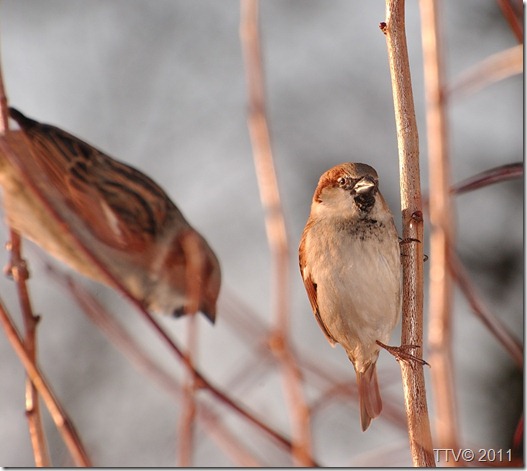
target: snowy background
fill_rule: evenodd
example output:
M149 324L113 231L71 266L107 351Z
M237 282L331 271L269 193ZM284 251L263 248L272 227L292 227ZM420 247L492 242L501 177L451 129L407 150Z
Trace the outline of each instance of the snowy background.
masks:
M147 173L163 186L189 220L205 236L222 261L223 282L217 326L200 319L200 366L217 385L226 385L246 354L222 318L227 295L242 300L264 321L271 321L270 285L271 265L246 123L246 90L239 35L239 2L234 0L170 0L54 1L4 0L0 6L0 38L3 73L10 104L39 121L55 124ZM398 168L395 129L385 39L377 25L384 20L384 1L265 0L260 7L268 105L274 151L291 245L291 300L295 346L355 380L343 351L330 348L315 322L297 269L296 248L309 211L311 197L321 172L343 161L366 161L379 171L382 190L399 221ZM49 260L36 246L26 244L32 275L30 284L35 310L43 316L39 329L39 363L75 423L94 463L100 466L172 466L176 464L175 447L180 406L123 358L45 271L44 261ZM457 198L458 248L495 313L521 338L523 329L523 184L519 181L498 185ZM471 314L464 299L455 294L455 357L462 438L470 447L509 447L510 434L521 403L521 379L506 353ZM516 76L454 102L450 109L452 174L455 182L494 166L523 160L523 77ZM322 465L343 466L366 463L372 451L384 446L384 465L410 465L405 433L378 419L364 435L360 431L357 409L335 404L314 423L316 457ZM453 79L470 66L517 43L494 0L443 1L447 78ZM0 333L0 466L33 466L24 411L24 373L5 337ZM407 1L407 31L422 155L422 183L426 192L427 174L421 42L417 1ZM279 376L264 375L241 392L244 402L289 436ZM77 277L110 308L167 366L182 371L128 305L110 290ZM380 355L382 396L402 397L397 365L388 354ZM233 465L199 429L194 465ZM57 466L71 464L60 438L46 413L46 425L53 462ZM258 456L269 466L289 466L288 456L255 441ZM0 295L13 313L18 313L13 283L0 279ZM178 339L183 337L186 321L163 319L163 323ZM7 240L6 226L1 225L0 240ZM395 378L391 386L384 383L383 376Z

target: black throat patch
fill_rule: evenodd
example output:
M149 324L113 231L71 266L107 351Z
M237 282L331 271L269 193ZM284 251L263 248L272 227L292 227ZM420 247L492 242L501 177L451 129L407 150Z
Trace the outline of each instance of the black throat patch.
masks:
M368 193L356 195L354 198L355 203L360 211L362 213L366 214L370 212L374 205L375 201L375 192L368 192Z
M344 220L338 221L336 227L339 232L341 231L346 233L352 237L361 240L374 240L381 241L385 239L386 233L386 227L384 223L375 219L367 217L356 220Z

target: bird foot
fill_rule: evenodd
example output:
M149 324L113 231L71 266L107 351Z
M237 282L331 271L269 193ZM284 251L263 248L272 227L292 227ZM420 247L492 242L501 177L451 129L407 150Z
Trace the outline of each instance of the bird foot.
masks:
M399 243L400 245L404 245L413 242L420 243L422 242L418 239L409 237L407 238L399 238Z
M427 365L430 367L430 364L421 358L417 357L408 351L411 349L421 348L419 345L403 345L396 347L387 345L383 343L376 339L377 344L388 352L395 357L397 361L403 361L409 364L413 368L417 364L422 366Z
M403 238L405 239L399 238L399 244L401 248L404 245L413 242L420 243L422 242L418 239L408 237L410 238ZM425 262L429 259L428 255L424 254L423 259L424 263ZM401 256L406 256L406 254L401 253Z

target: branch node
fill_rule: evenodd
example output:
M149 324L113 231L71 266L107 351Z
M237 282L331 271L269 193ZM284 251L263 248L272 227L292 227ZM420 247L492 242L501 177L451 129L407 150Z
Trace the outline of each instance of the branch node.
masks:
M269 347L273 353L277 356L281 356L286 348L286 341L282 333L278 331L273 331L270 335L268 339L268 343Z
M423 215L422 211L418 210L419 211L414 211L411 216L411 219L416 222L420 222L419 223L423 222Z

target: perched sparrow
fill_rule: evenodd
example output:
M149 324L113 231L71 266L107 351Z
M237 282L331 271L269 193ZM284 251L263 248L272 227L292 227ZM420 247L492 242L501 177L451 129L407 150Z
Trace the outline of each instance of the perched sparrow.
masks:
M99 282L112 285L110 278L86 256L75 241L80 241L130 293L148 309L177 316L200 311L214 322L221 275L217 258L203 237L193 229L167 195L156 183L139 171L113 159L86 143L58 128L29 119L11 107L10 116L20 125L21 131L7 132L0 144L0 184L3 189L3 201L8 222L14 229L81 273ZM66 229L58 221L66 223Z
M315 317L331 345L341 344L355 368L358 386L362 429L366 430L372 419L380 414L382 406L376 371L376 363L380 348L376 341L387 342L394 327L399 319L401 307L401 268L399 242L392 215L378 188L378 175L372 167L359 163L344 163L329 170L321 176L312 201L311 212L303 233L299 249L300 270Z

